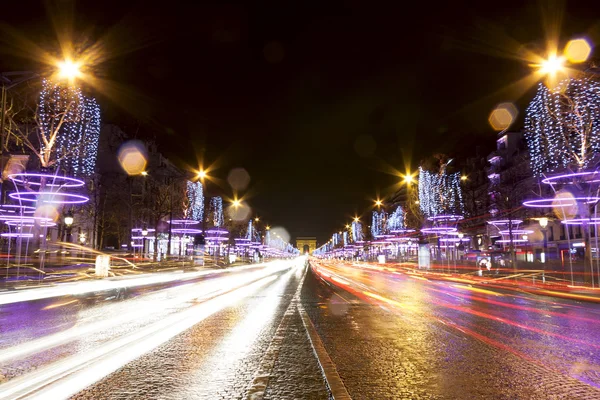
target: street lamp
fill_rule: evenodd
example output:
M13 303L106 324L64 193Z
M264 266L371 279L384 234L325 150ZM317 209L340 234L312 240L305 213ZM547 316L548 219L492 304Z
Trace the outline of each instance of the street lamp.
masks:
M67 242L71 242L71 231L72 225L74 221L74 218L71 211L68 211L65 215L63 220L64 224L66 227L65 232L66 236L65 241Z
M68 59L57 63L58 72L58 76L61 78L66 79L71 81L80 76L81 72L80 67L81 67L81 63Z
M375 205L378 207L381 207L383 204L382 200L378 199L375 201Z
M198 170L197 176L201 181L205 179L207 175L206 171L202 170L200 170L199 172Z
M543 217L539 219L539 222L543 236L543 252L541 256L541 263L545 263L546 259L547 249L547 234L548 218L544 217Z

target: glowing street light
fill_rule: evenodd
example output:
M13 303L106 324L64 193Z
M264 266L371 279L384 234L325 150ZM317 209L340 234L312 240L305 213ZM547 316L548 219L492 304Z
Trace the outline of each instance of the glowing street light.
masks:
M57 63L58 73L58 77L69 80L73 80L81 76L81 69L80 71L81 64L69 59L65 60Z
M565 57L560 57L554 54L550 56L539 64L540 68L540 72L546 74L553 75L564 70Z
M197 177L201 180L205 179L207 175L206 171L202 170L200 170L199 172L198 170Z
M355 217L354 220L354 222L358 222L357 223L360 221L359 217Z
M257 216L254 220L256 221L254 222L259 222L260 220L259 216L258 218Z
M381 207L383 204L382 200L378 199L375 201L375 205L378 207Z
M240 200L236 199L232 202L233 207L238 208L241 204Z
M413 182L414 182L414 177L410 173L404 176L404 183L409 184Z
M73 224L74 220L74 218L73 216L70 212L66 214L64 218L64 224L68 227L69 227Z
M466 175L462 175L460 179L462 180L460 181L464 181L468 180L468 176Z
M148 174L148 172L146 171L142 171L141 174L143 176L147 176Z

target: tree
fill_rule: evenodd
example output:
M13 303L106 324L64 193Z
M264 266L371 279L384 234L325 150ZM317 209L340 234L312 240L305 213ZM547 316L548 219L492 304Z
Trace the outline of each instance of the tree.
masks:
M538 92L528 107L525 122L526 135L531 161L533 175L538 178L546 173L596 171L600 163L600 83L589 78L567 79L551 89L542 84L538 87ZM585 198L595 194L598 189L597 183L586 180L585 175L581 175L570 180L552 186L553 191L562 188L569 191L576 198ZM591 240L589 224L583 223L583 230L585 247L584 268L590 271L589 277L593 277L593 269L591 251ZM597 204L586 201L577 200L578 217L584 220L589 218Z
M27 96L12 96L5 115L3 150L8 152L18 149L29 152L36 158L41 168L48 169L59 166L65 172L76 175L88 175L94 172L100 128L100 111L95 99L84 96L79 88L64 85L44 79L37 103L33 108Z

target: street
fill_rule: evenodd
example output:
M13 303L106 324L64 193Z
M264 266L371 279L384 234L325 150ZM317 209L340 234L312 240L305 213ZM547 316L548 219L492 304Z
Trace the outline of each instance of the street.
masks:
M366 399L457 399L488 398L493 399L600 398L600 360L597 341L599 309L597 304L522 293L514 290L429 279L414 274L378 268L376 264L358 264L312 260L310 269L304 267L304 258L293 261L276 261L263 266L222 272L189 282L153 289L136 288L119 297L112 292L31 300L1 305L2 329L0 366L5 382L0 385L0 398L151 399L316 399L339 398Z

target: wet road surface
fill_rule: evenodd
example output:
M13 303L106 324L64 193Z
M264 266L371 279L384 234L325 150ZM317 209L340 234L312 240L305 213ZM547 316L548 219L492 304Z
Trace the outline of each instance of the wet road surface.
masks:
M600 343L599 306L594 304L470 286L456 283L435 281L408 274L374 270L346 264L316 263L316 274L307 276L302 295L306 309L314 323L352 398L361 399L439 399L600 399Z
M599 305L591 303L533 295L510 290L434 280L401 272L383 271L369 265L314 262L311 269L302 268L299 263L276 264L270 268L250 270L133 296L123 301L108 301L77 309L69 298L57 298L38 304L36 312L27 311L28 302L11 305L14 319L22 307L19 323L5 324L0 344L0 368L7 381L0 386L0 398L158 399L329 399L331 385L337 398L374 399L600 399ZM337 378L343 390L331 384Z

